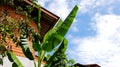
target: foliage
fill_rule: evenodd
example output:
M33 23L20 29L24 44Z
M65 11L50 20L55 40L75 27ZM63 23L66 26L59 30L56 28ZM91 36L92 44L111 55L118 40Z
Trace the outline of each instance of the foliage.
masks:
M29 38L32 38L32 46L34 50L38 52L38 64L37 66L35 62L35 66L36 66L40 67L43 60L46 52L50 52L54 50L58 45L59 47L57 51L46 61L46 67L49 67L54 66L54 67L62 65L62 66L66 66L68 60L66 60L66 56L65 52L67 48L67 43L68 43L64 36L65 36L70 27L73 22L74 19L76 15L78 10L78 6L75 6L71 12L65 20L65 21L60 20L57 24L56 26L46 33L43 39L43 42L40 42L40 33L35 32L33 28L30 26L29 21L30 16L32 18L36 21L37 29L38 27L38 32L40 32L40 23L39 23L41 15L41 7L40 5L36 5L38 6L38 15L37 17L33 17L28 14L30 14L31 13L33 6L29 5L24 8L23 6L19 6L15 3L21 2L24 0L6 0L2 0L0 4L1 5L6 5L16 9L15 13L24 15L25 16L24 20L23 18L18 20L14 18L10 17L9 12L10 11L5 10L1 10L0 15L1 19L0 20L0 47L1 45L5 48L0 49L2 52L0 53L6 52L3 54L7 53L8 57L11 62L13 62L13 67L19 66L22 67L24 66L21 63L13 53L8 49L5 47L10 44L9 43L8 41L13 42L17 45L15 46L19 46L21 47L24 54L28 59L33 60L34 60L34 58L31 51L29 44ZM37 0L33 0L31 1L35 1ZM29 8L30 7L32 8ZM13 25L15 26L12 26Z
M43 44L41 45L44 47L42 47L45 51L49 51L48 52L53 50L56 46L60 44L60 43L63 39L65 35L69 29L76 15L78 8L76 5L68 16L62 24L62 21L59 21L59 25L57 25L53 28L47 33L46 34L43 40ZM46 48L47 48L47 49L46 50Z
M44 60L45 61L46 61L45 67L66 67L71 66L76 63L75 62L73 59L68 59L66 53L65 54L67 47L68 43L67 39L64 38L64 39L60 45L57 49L58 50L55 50L54 54L52 56L49 54L48 53Z
M65 52L67 48L68 43L67 39L64 39L63 41L57 50L58 51L54 51L56 52L48 59L46 63L46 67L52 67L50 66L55 67L66 67L67 65L67 61Z
M12 62L13 62L12 67L24 67L20 61L19 62L19 58L18 60L17 57L10 51L8 51L7 55L9 60Z
M16 46L20 46L21 47L23 52L28 59L33 60L34 60L33 56L32 55L31 50L29 46L30 46L28 40L28 39L32 38L32 34L35 34L36 33L32 27L30 25L29 15L27 15L31 12L32 8L31 9L27 8L32 6L30 5L28 5L24 8L23 8L20 6L16 6L16 4L15 4L17 1L11 0L1 0L1 1L0 5L3 6L7 5L8 6L12 8L15 8L16 12L15 10L15 13L18 14L24 15L24 18L20 18L19 16L19 19L16 19L16 17L14 18L10 16L10 14L9 10L0 9L0 46L1 50L0 48L0 53L2 56L2 58L0 58L1 59L5 57L3 56L6 55L6 54L10 56L8 57L12 57L14 56L13 54L11 55L8 54L9 52L10 50L5 47L8 46L12 43L16 44ZM14 62L13 66L17 64L18 66L17 62ZM18 1L19 2L23 1L22 0L18 0ZM17 59L16 57L15 59ZM2 63L2 60L1 61Z

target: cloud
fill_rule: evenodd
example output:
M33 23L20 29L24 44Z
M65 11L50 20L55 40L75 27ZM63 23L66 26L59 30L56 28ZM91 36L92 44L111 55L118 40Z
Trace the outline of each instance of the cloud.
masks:
M42 1L44 0L38 2L41 4L42 4L42 6L46 8L53 13L59 16L63 19L65 19L70 12L70 10L73 8L70 8L68 4L70 2L66 0L58 0L60 1L56 0L51 0L53 1L49 0L45 1L46 0Z
M75 18L71 27L71 30L74 32L78 32L79 30L80 29L76 27L78 27L78 20L76 19Z
M80 4L79 5L79 9L81 13L82 13L89 12L87 11L91 8L92 4L96 1L94 0L90 1L92 0L81 0Z
M68 39L72 39L74 37L70 34L68 35L67 36Z
M60 16L63 21L68 15L72 9L76 4L77 1L69 0L71 1L63 0L58 0L60 1L56 0L51 0L53 1L49 0L42 0L38 1L39 3L40 4L47 9L53 13L59 16L59 18ZM76 24L77 20L78 19L75 19L73 24L71 28L72 31L74 32L78 32L79 30L77 27L77 22Z
M49 0L38 0L38 4L39 4L43 7L45 7L47 2L51 1Z
M76 50L72 51L72 52L75 56L73 57L76 57L77 61L79 61L81 63L85 64L96 63L102 66L103 67L119 67L119 65L120 61L117 61L115 60L120 58L120 33L119 35L120 31L120 16L118 15L111 14L109 15L101 15L97 13L94 17L93 20L92 27L97 33L97 35L93 37L86 37L82 39L80 38L74 38L71 43L76 44Z
M85 13L94 13L95 11L99 12L100 11L107 12L111 12L107 10L109 10L108 8L114 8L112 7L115 7L110 5L115 5L120 4L120 1L118 0L108 0L110 1L104 0L81 0L78 5L79 5L79 12L84 14ZM113 10L110 9L111 11Z
M70 40L70 46L72 43L71 49L68 49L68 54L72 56L74 59L75 57L77 61L83 64L87 64L96 63L102 66L103 67L119 67L120 60L118 60L120 57L120 16L115 12L118 11L118 13L120 9L119 8L120 0L85 0L58 0L40 0L39 3L41 3L43 7L44 7L55 14L59 16L63 19L65 19L75 4L78 4L79 8L79 16L82 16L84 14L88 14L92 15L91 18L85 18L86 20L89 19L91 20L92 17L92 24L90 21L92 29L96 32L96 36L92 37L92 36L81 38L77 37L76 35L72 35L72 33L67 35L67 39L68 37ZM79 22L77 18L75 22L72 26L71 30L74 32L79 32L78 26L79 26L77 22L76 24L76 21ZM117 6L117 10L116 8Z

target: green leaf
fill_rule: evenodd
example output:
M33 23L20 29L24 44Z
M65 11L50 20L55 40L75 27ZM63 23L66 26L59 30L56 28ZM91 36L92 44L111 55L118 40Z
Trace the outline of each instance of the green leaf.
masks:
M56 26L54 27L58 28L62 25L63 21L60 19Z
M3 60L4 59L0 58L0 65L3 65Z
M65 57L67 57L63 55L65 54L68 44L68 40L64 38L63 42L61 44L57 50L50 58L47 62L47 65L50 65L54 62L59 60L57 59L61 60Z
M14 63L15 66L15 64L19 67L24 67L17 57L10 51L7 52L8 58L9 60Z
M9 52L7 53L8 59L11 61L9 62L13 62L13 60L11 56L11 53Z
M28 59L33 60L34 60L34 58L30 49L30 45L28 39L21 35L20 39L21 41L20 40L21 44L20 45L24 54Z
M8 59L11 61L9 62L13 62L13 60L10 53L7 53Z
M40 43L39 45L39 41L35 42L37 41L33 41L32 44L32 46L35 51L39 51L41 48Z
M31 51L30 50L29 46L27 45L23 45L22 48L22 50L24 54L28 59L33 60L34 60L34 58Z
M62 21L59 21L57 25L55 25L57 26L53 28L48 32L46 33L44 39L43 40L42 47L45 51L49 52L53 50L54 48L60 44L66 34L70 27L73 22L74 19L76 15L78 10L78 6L75 6L71 12L62 24Z
M12 65L12 67L18 67L18 65L14 62Z
M32 44L33 48L35 51L39 51L41 49L40 40L40 35L39 34L35 34L33 35Z
M53 50L55 46L53 45L56 45L57 41L55 41L55 37L54 36L56 35L56 31L54 27L53 29L50 30L45 36L43 40L42 47L45 51L50 51L48 52L52 51L52 48Z
M56 52L60 52L65 53L68 45L68 41L65 37L63 40L63 41L60 46Z

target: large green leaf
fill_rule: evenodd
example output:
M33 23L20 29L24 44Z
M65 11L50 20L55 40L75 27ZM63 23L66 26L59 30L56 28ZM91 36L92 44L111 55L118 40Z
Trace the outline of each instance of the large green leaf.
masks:
M64 38L62 43L60 45L56 52L53 54L47 62L47 65L50 66L52 66L50 65L57 61L62 60L63 60L67 57L65 56L64 56L67 48L68 42L68 40Z
M57 26L56 24L56 27L53 28L48 32L47 33L45 36L43 40L42 47L45 51L49 52L53 50L56 46L60 44L68 30L69 30L70 27L73 22L74 19L76 15L78 10L78 6L75 6L71 12L62 24L62 21L59 21Z
M14 67L16 65L18 67L24 67L17 57L10 51L7 52L8 58L11 62L12 60Z

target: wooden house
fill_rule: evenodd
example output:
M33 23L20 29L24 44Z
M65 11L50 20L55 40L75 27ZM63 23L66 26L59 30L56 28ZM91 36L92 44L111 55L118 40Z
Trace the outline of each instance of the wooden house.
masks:
M41 18L39 22L40 22L41 26L41 31L39 32L41 36L40 42L41 41L42 41L45 34L52 28L53 28L56 23L59 19L59 17L51 12L42 7L41 8ZM10 43L10 45L6 48L8 48L18 57L25 67L34 67L34 66L33 62L32 62L26 58L22 51L23 50L19 47L16 47L16 44L12 43ZM7 10L10 12L10 16L13 18L17 19L24 18L24 16L20 15L15 13L15 9L13 8L8 7L10 6L0 6L0 9ZM29 0L24 0L24 1L19 3L18 1L18 3L16 2L17 5L24 7L24 6L29 4L30 5L34 5L32 4L34 3ZM6 57L3 61L4 63L2 67L12 67L10 62L9 62L7 58ZM32 13L31 11L31 16L37 16L38 14L38 9L40 9L36 6L34 6ZM32 25L36 31L37 29L37 27L34 21L32 20L30 20L31 27ZM37 60L36 54L34 50L32 48L32 42L29 43L31 43L30 46L31 50L32 49L32 53L35 59L36 58Z

